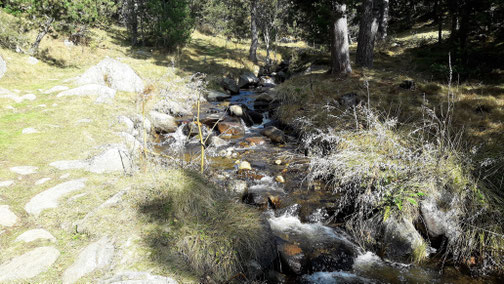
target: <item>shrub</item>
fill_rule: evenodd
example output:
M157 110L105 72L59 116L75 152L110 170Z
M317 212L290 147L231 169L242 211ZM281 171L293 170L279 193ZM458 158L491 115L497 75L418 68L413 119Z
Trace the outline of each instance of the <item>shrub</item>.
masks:
M28 46L28 38L24 34L24 29L25 23L21 18L12 16L7 14L0 11L0 46L9 49L15 50L17 47L23 49Z

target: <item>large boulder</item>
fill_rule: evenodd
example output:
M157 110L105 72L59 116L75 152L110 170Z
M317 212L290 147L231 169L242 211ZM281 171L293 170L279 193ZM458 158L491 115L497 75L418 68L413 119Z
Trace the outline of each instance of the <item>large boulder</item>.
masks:
M229 108L229 114L236 117L240 117L244 121L247 126L251 126L255 124L261 124L263 120L263 115L255 111L250 109L244 105L231 105Z
M248 87L257 85L260 81L252 72L247 72L241 75L240 74L238 86L240 88L246 88Z
M224 78L221 82L220 84L224 90L228 91L231 95L234 95L239 94L240 91L238 85L237 85L235 80L231 78Z
M174 117L171 116L167 114L155 111L152 111L148 114L150 114L151 121L153 126L156 131L160 132L171 133L176 131L178 127L177 123Z
M394 261L404 262L406 263L411 262L416 258L421 258L426 256L426 250L427 248L425 242L422 237L416 229L411 220L404 217L397 217L391 216L384 223L384 237L385 257Z
M96 65L90 68L82 75L77 79L77 84L81 85L92 84L97 84L110 87L111 88L120 91L131 92L135 92L139 93L144 91L144 85L143 81L131 67L123 63L111 58L106 58Z
M7 70L6 62L3 59L1 55L0 58L0 80L3 77Z

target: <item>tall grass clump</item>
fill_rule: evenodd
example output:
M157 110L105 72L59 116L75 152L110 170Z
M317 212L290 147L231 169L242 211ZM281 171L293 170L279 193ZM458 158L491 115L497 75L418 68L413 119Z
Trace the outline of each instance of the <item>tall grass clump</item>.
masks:
M503 208L504 202L491 194L471 173L471 163L469 157L458 151L459 139L449 130L450 118L439 119L434 110L425 109L425 119L415 127L399 125L396 119L388 117L359 104L338 115L328 115L332 124L324 128L316 128L310 118L304 117L296 120L296 129L302 129L300 134L302 147L311 157L309 180L323 180L332 191L341 195L339 209L334 215L344 219L347 228L363 247L377 249L385 221L389 218L405 218L417 224L423 224L422 204L434 201L442 212L447 212L445 221L447 225L444 234L447 240L445 245L439 249L443 254L443 261L450 260L457 264L468 265L485 272L503 272L504 262ZM429 243L428 237L424 234L425 242ZM331 112L327 107L323 112Z
M28 39L25 33L25 24L20 17L15 17L4 12L0 10L0 47L15 50L18 48L22 50L28 46Z
M202 277L207 276L216 281L223 282L238 274L247 274L247 265L252 261L263 265L271 259L272 246L270 233L257 210L248 207L238 202L234 202L226 193L210 185L197 174L186 171L173 171L173 175L166 182L147 192L145 199L140 202L140 211L150 217L150 222L159 223L163 229L152 233L151 243L156 248L157 254L153 257L162 262L167 255L176 255L184 259L192 271L197 271Z

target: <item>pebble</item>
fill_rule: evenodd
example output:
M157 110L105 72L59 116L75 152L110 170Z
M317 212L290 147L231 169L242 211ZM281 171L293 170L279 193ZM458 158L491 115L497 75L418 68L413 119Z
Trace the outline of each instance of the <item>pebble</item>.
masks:
M50 178L43 178L41 179L40 179L35 182L35 185L41 185L45 183L50 180L52 179Z
M238 169L241 170L252 170L250 163L246 161L243 161L239 163L239 165Z
M276 166L277 165L281 165L282 163L282 161L278 159L278 160L275 161Z
M275 177L275 181L279 182L280 183L285 183L285 180L283 176L279 175Z

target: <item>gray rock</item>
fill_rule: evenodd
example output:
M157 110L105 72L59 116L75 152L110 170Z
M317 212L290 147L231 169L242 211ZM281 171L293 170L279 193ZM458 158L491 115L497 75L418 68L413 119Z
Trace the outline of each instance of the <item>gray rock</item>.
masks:
M93 121L90 119L84 118L86 119L81 119L76 121L77 124L84 123L90 123Z
M177 284L178 282L172 278L155 275L153 275L147 272L126 271L115 274L113 277L99 282L101 284L160 284Z
M40 193L33 197L24 207L27 212L34 215L38 216L43 210L51 208L57 208L59 199L65 195L70 193L81 189L85 187L86 178L82 179L74 180L62 183Z
M48 270L51 265L58 259L60 253L55 247L39 247L28 252L20 256L14 258L8 262L0 265L0 282L22 280L32 278Z
M88 171L100 174L120 171L129 172L132 170L133 164L132 158L127 149L124 145L119 145L117 146L113 146L107 149L100 154L91 159L89 163Z
M152 124L150 120L146 117L141 116L143 115L137 114L131 118L135 125L135 127L139 132L141 135L143 132L144 127L148 135L151 132L152 128Z
M442 208L438 204L438 199L441 199L441 196L429 196L427 199L422 201L420 207L423 219L428 231L429 235L432 237L446 236L450 239L454 239L458 237L461 232L461 229L458 221L460 213L457 209L449 205L448 208ZM450 204L448 199L442 203ZM451 196L448 194L443 194L444 197Z
M140 93L144 91L144 85L143 81L131 67L123 63L111 58L106 58L96 65L87 70L83 75L78 78L77 83L79 85L96 84L104 86L108 86L113 89L120 91Z
M7 71L7 68L6 63L3 59L1 55L0 57L0 79L2 78Z
M136 130L135 129L135 125L133 121L129 118L126 116L121 115L118 118L119 123L123 124L126 128L127 132L133 135L137 135L138 134Z
M176 101L165 99L160 101L154 106L154 110L158 112L172 115L177 117L188 116L192 115L192 110L191 112L192 104L188 102L181 103Z
M227 187L227 189L231 192L238 194L243 194L247 191L248 187L247 182L242 180L236 180L232 179L228 182Z
M213 136L209 139L211 140L211 145L215 147L220 147L224 146L228 144L228 141L225 140L217 136Z
M208 101L210 102L223 101L227 99L231 98L231 96L225 93L212 90L209 90L207 96L206 96Z
M240 91L239 88L234 79L230 78L224 78L221 82L220 84L223 88L224 90L229 91L231 95L239 94Z
M50 180L52 179L50 178L44 178L37 180L35 183L35 185L41 185L49 181Z
M42 92L45 94L49 94L57 92L62 92L70 89L69 87L65 86L56 86L54 87L53 87L45 91Z
M30 56L27 61L29 64L34 65L38 64L39 60L37 58Z
M240 88L245 88L251 86L256 85L261 81L251 72L247 72L241 75L240 74L238 86Z
M149 114L154 128L156 131L169 133L174 132L177 130L178 126L176 122L175 118L167 114L162 113L155 111L151 111Z
M117 134L124 139L124 144L126 147L128 151L128 153L132 153L135 155L143 149L142 144L141 142L137 140L134 136L128 133L124 132L121 132Z
M28 175L33 174L37 172L38 168L33 166L19 166L15 167L11 167L10 170L12 172L22 175Z
M49 165L58 169L59 170L64 170L81 169L85 169L89 167L89 163L79 160L66 160L62 161L58 161L50 163Z
M394 261L407 262L411 262L413 259L414 250L425 244L425 243L422 237L415 228L411 220L404 218L398 218L391 216L384 222L385 228L384 240L385 254L386 257Z
M95 102L98 103L107 103L111 102L114 98L116 94L116 90L112 89L108 87L96 84L87 84L89 85L84 85L80 87L61 92L56 97L75 96L98 96Z
M285 143L285 135L282 131L277 128L273 126L270 126L261 131L261 134L269 138L270 138L271 141L275 143Z
M25 128L22 130L22 134L35 134L40 132L36 129L34 128Z
M68 179L66 178L70 177L70 173L67 173L62 175L58 178L61 179Z
M14 181L12 180L8 180L6 181L1 181L0 184L0 188L3 187L9 187L14 184Z
M19 242L22 241L26 243L32 242L36 240L42 239L43 240L48 240L52 242L56 242L56 239L52 234L47 231L43 229L34 229L27 231L18 236L15 241Z
M10 227L14 225L17 221L17 216L10 210L8 205L0 205L0 227Z
M112 260L114 253L114 247L113 242L108 237L104 237L99 240L89 245L79 253L76 261L68 268L67 268L63 274L63 283L74 283L84 276L92 272L97 269L101 269L107 267Z
M37 96L36 98L36 95L32 94L28 94L21 96L21 100L27 100L32 101L36 100Z

